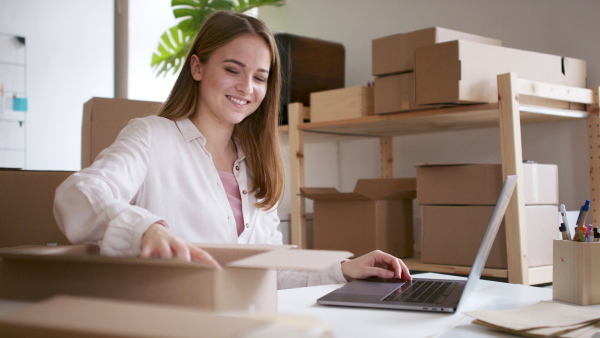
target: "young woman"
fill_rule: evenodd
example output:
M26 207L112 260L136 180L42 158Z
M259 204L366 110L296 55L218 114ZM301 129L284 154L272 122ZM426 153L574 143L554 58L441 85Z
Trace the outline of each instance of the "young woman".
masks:
M205 22L195 39L173 89L157 115L132 120L121 132L114 143L100 154L91 166L72 175L57 189L54 209L57 222L72 243L97 243L104 255L174 258L196 261L218 267L218 263L207 253L190 243L282 244L276 207L284 188L284 172L279 146L277 126L280 86L280 62L273 35L261 20L241 14L222 11L214 14ZM380 251L375 251L364 256L332 266L329 270L319 273L284 271L280 273L279 283L281 288L330 283L340 283L350 279L374 276L410 278L409 271L401 260Z

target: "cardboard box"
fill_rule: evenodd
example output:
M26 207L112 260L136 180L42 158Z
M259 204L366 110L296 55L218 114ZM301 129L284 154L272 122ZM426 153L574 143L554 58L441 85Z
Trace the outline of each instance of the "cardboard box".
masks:
M498 101L497 75L512 72L516 73L519 78L575 87L586 87L586 62L578 59L540 53L466 41L451 41L417 48L415 52L415 67L416 103L420 105L455 103L489 103ZM537 104L535 100L528 102L521 97L520 104Z
M356 118L366 116L373 115L373 87L361 86L352 87L332 90L312 93L310 95L311 106L310 111L310 118L311 122L316 122Z
M125 127L130 120L136 118L156 114L161 104L157 102L131 100L120 98L102 98L94 97L85 103L83 108L81 168L86 168L92 163L100 152L112 144L121 130Z
M423 263L472 266L477 252L493 211L494 206L437 206L423 205L421 209L422 230L421 247L421 259ZM527 246L528 250L528 263L530 267L552 265L552 241L557 238L558 220L558 208L554 205L525 206ZM487 268L507 268L506 230L503 222L499 230L486 264Z
M580 242L560 240L555 240L553 244L553 299L583 305L600 304L600 288L598 288L600 281L600 266L598 263L600 259L600 243L596 242Z
M348 250L359 256L377 249L387 252L398 257L409 257L413 255L413 232L412 201L415 197L415 178L400 178L396 179L359 179L353 192L343 193L334 188L301 188L302 196L314 200L313 221L314 248L328 250Z
M197 245L207 251L222 265L223 269L216 269L199 264L172 259L149 259L99 256L97 246L85 245L47 247L39 246L0 249L0 298L18 300L37 301L61 294L97 297L192 307L222 312L230 311L253 312L277 312L277 268L300 270L320 270L351 256L349 252L304 250L290 250L291 246L216 244Z
M443 28L439 27L432 27L424 29L405 33L396 34L379 38L372 40L372 75L378 76L410 71L414 70L414 52L417 47L455 40L462 40L483 43L500 46L502 43L500 40Z
M224 338L257 337L332 337L331 331L324 322L316 318L301 316L277 314L234 314L220 315L201 310L190 308L85 297L57 296L50 299L29 305L12 312L0 315L0 336L5 337L178 337L220 337Z
M424 164L417 167L417 192L419 205L495 205L503 185L502 164ZM523 163L524 201L526 205L558 205L558 170L555 164L545 164Z
M56 244L60 245L69 244L69 242L59 229L54 219L53 210L54 197L56 188L73 172L69 171L40 171L18 170L0 170L0 219L0 247L7 247L23 245L39 245Z
M380 114L391 113L410 110L417 108L414 97L415 96L414 87L414 73L412 72L379 77L375 78L374 83L374 114Z

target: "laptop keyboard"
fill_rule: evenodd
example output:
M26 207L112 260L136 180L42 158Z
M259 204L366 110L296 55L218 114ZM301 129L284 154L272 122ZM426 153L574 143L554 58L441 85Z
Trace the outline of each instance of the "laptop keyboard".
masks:
M411 283L410 287L403 289L400 287L381 300L383 301L400 302L418 303L441 304L458 284L453 282L429 281L419 280Z

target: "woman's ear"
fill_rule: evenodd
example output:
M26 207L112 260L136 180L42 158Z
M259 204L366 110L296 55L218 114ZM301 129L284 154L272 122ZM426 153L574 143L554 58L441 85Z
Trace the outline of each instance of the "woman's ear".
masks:
M191 58L190 63L190 68L191 74L194 80L199 81L201 81L202 77L202 70L203 66L200 61L197 55L193 54Z

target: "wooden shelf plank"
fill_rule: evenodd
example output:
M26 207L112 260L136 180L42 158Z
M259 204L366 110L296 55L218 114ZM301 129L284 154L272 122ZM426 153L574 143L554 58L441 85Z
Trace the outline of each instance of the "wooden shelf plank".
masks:
M491 127L497 127L499 123L497 102L488 104L482 104L406 112L400 113L368 116L350 119L299 124L298 128L312 134L317 133L322 133L351 136L366 136L370 137L395 136L480 128ZM588 113L584 111L556 109L541 107L521 106L521 120L522 124L561 121L589 117Z

